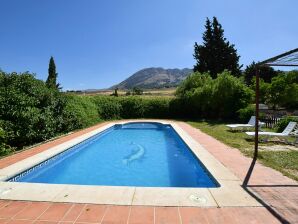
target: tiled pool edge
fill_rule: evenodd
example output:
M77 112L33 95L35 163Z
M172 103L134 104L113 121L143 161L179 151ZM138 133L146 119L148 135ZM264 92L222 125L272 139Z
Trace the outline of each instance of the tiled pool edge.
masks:
M42 184L0 182L0 197L1 199L64 202L91 203L100 204L135 205L189 206L196 206L200 207L211 206L261 206L242 189L240 180L218 161L205 149L200 144L194 140L180 127L174 121L154 120L143 120L141 121L157 122L171 125L189 147L219 183L222 187L213 189L203 188L159 188L137 187L90 186ZM2 181L11 177L43 161L96 134L103 131L116 124L121 124L134 121L135 120L125 121L111 122L104 126L78 137L61 144L0 170L0 178L2 175Z

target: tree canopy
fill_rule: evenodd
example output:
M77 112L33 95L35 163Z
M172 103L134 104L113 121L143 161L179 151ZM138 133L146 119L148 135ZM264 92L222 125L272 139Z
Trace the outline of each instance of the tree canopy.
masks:
M208 17L205 26L206 29L203 35L203 41L202 45L199 45L195 42L193 55L196 61L193 71L202 73L206 72L210 73L212 78L216 78L218 73L220 73L225 70L229 70L233 76L238 76L242 73L240 71L239 60L240 56L238 56L237 51L234 46L224 37L224 31L221 24L218 21L216 17L213 17L212 24Z
M46 82L47 87L52 88L57 88L57 89L59 88L59 84L57 83L57 79L58 73L56 73L56 66L54 60L54 59L52 56L50 59L48 71L48 76Z
M272 67L264 65L260 66L258 66L259 71L259 75L266 83L270 83L273 77L275 77L278 75L279 71L274 70ZM252 84L252 80L256 73L257 68L257 64L254 62L251 63L251 64L247 66L243 73L245 81L247 85L251 85Z

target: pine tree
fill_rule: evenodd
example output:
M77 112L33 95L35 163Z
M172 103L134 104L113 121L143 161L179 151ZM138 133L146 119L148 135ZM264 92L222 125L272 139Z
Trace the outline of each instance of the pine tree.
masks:
M54 59L52 56L50 59L48 71L48 76L46 81L46 85L50 88L57 88L57 89L59 88L59 84L57 83L57 79L58 73L56 73L56 66L54 60Z
M212 78L216 78L217 74L227 70L231 71L232 75L239 76L241 72L240 71L239 60L240 56L237 55L237 51L232 43L231 45L224 36L224 31L221 25L218 21L216 17L213 17L212 24L208 17L205 26L206 29L203 35L203 44L198 46L197 41L194 46L194 57L196 61L196 65L194 67L194 72L198 71L202 73L209 72Z

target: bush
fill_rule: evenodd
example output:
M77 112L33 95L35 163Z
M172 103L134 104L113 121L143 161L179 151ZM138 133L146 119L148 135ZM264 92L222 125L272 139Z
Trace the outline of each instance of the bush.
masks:
M297 117L293 116L288 116L286 117L285 117L280 120L279 121L276 125L275 127L277 130L277 132L281 132L285 129L289 122L293 121L298 123L298 117L296 116Z
M219 74L217 79L215 80L213 90L212 108L212 112L216 112L215 116L216 114L220 118L235 118L238 110L247 106L251 102L252 98L252 91L243 83L237 78L231 75L230 72L226 71L220 74Z
M135 96L137 97L130 96L132 97L124 97L120 99L121 108L122 108L120 117L127 119L128 118L144 118L145 106L143 99L140 97Z
M90 126L100 121L100 118L97 106L92 97L88 96L84 96L70 95L71 94L67 95L67 102L65 110L65 115L68 119L63 122L67 122L66 127L68 127L69 131Z
M180 99L187 117L222 118L234 118L236 115L238 110L247 106L251 102L252 96L252 91L238 78L231 75L230 72L224 71L223 73L219 74L217 78L213 80L211 78L207 73L202 74L198 73L194 73L185 80L177 90L176 94Z
M47 88L43 81L35 79L34 75L27 73L18 74L14 73L8 74L0 71L0 120L2 120L2 127L5 132L10 133L8 136L8 141L11 146L19 147L48 139L54 136L58 133L65 132L63 122L66 118L63 112L66 104L66 100L63 94L56 90Z
M148 99L143 99L144 107L144 117L149 118L168 118L172 116L170 113L169 107L171 100L170 98L146 98Z
M288 108L294 108L292 109L298 108L298 71L289 71L291 72L287 72L279 74L278 76L273 78L268 90L266 98L267 99L267 103L270 104L275 108L277 106L282 106Z
M122 107L119 101L119 98L121 97L114 97L98 96L100 97L95 97L94 100L96 104L98 111L99 117L104 120L117 119L121 118L121 115Z
M8 144L7 146L7 133L0 127L0 156L3 156L8 154L12 152L13 151L13 147L12 149ZM0 122L0 126L2 124L2 122Z
M239 110L238 111L238 117L240 121L240 122L245 123L247 123L250 118L255 114L255 106L252 104L251 104L246 107Z

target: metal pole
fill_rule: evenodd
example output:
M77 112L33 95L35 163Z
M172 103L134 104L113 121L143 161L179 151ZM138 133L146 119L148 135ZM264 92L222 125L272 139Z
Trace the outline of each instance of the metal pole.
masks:
M256 116L255 125L255 145L254 150L255 148L254 155L254 159L257 159L258 153L258 138L259 122L259 69L257 66L256 77L256 84L255 101L255 118Z
M258 135L259 117L259 68L257 65L256 76L256 80L255 99L255 135L254 154L252 162L246 175L243 182L243 187L246 188L247 186L252 173L256 162L257 161L258 151Z

